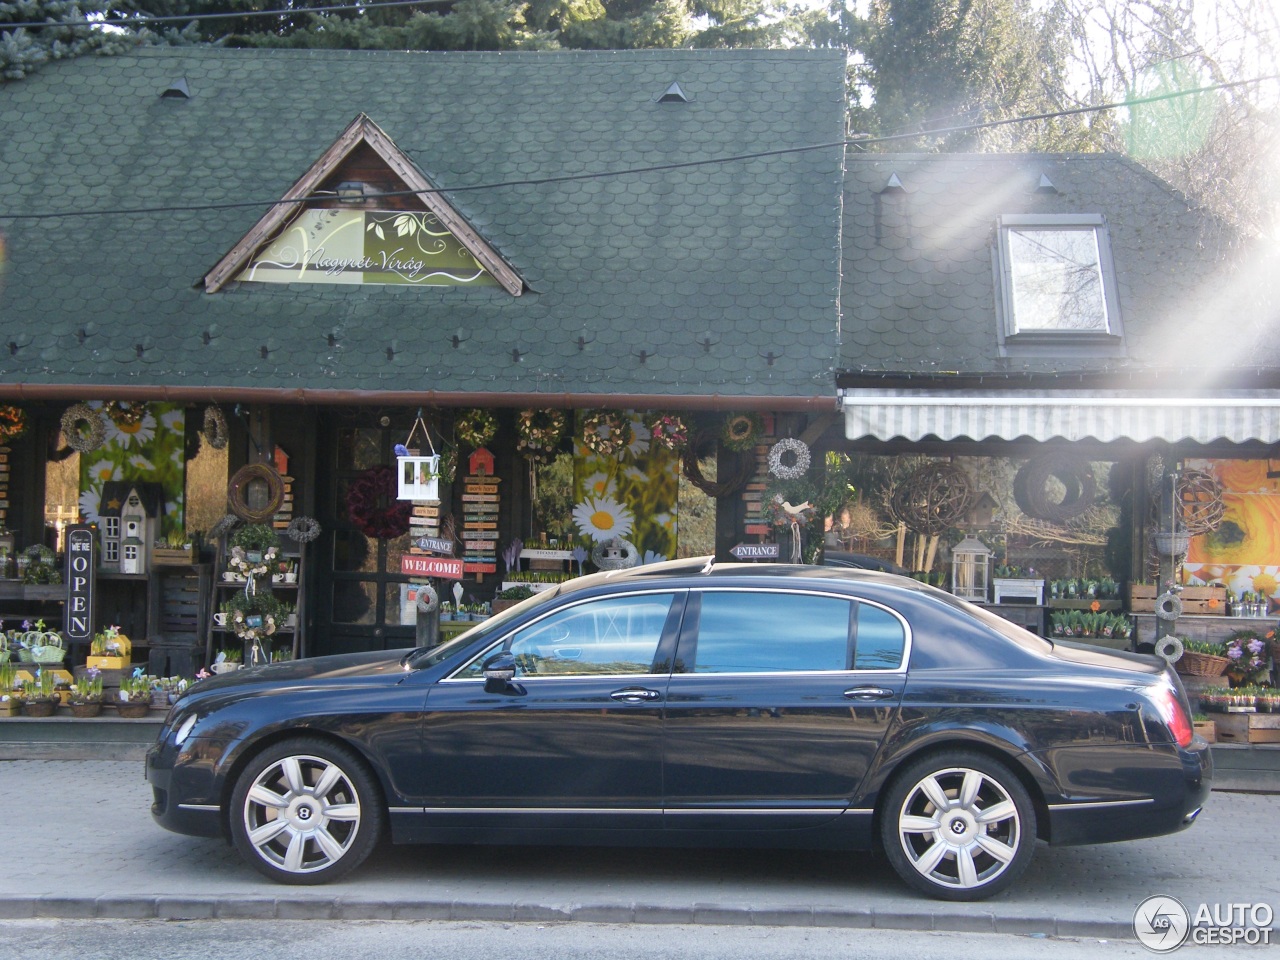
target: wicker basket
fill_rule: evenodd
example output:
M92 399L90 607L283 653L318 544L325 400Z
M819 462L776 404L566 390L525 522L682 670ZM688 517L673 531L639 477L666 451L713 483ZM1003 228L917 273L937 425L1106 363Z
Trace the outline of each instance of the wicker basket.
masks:
M1189 548L1190 536L1185 532L1170 533L1166 532L1157 532L1154 537L1156 552L1163 556L1174 557L1186 554Z
M1225 657L1191 651L1185 651L1175 665L1177 672L1190 676L1206 678L1214 678L1222 676L1225 672L1230 661Z

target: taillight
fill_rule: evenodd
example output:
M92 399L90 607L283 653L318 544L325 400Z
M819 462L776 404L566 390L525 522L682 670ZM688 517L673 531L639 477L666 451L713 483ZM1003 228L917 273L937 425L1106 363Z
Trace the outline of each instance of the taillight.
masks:
M1152 694L1153 701L1176 743L1182 748L1191 745L1194 735L1191 719L1174 689L1166 683L1155 688Z

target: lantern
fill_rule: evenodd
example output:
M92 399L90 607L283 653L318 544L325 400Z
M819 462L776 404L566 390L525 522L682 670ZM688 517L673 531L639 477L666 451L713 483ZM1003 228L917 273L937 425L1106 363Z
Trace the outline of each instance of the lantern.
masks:
M993 552L979 540L971 536L967 536L952 549L952 590L953 594L964 599L981 602L986 602L988 594L990 561Z
M440 457L434 453L428 456L419 456L416 451L402 456L397 456L398 473L398 499L415 501L422 500L438 500L439 468Z
M404 444L396 446L398 473L398 500L421 501L438 501L439 469L440 457L436 453L427 428L419 412ZM430 450L430 455L424 456L413 446L414 436L420 427Z

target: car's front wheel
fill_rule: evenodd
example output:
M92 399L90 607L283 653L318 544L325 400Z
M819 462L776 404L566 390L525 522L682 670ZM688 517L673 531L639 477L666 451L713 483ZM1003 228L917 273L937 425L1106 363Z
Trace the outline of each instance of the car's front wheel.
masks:
M935 898L958 901L983 899L1005 889L1025 871L1032 857L1036 838L1036 812L1027 791L1014 773L1002 763L979 753L957 752L926 757L904 769L887 794L880 818L881 838L886 855L901 878L912 887Z
M252 759L237 779L231 798L230 823L234 844L241 856L260 872L277 881L296 884L318 884L339 878L363 862L374 848L381 834L384 818L379 790L360 758L342 746L318 738L301 738L276 744Z

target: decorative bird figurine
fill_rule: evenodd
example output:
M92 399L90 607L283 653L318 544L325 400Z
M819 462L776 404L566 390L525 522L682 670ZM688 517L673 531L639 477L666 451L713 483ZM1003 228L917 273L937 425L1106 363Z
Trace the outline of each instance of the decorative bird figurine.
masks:
M793 505L789 502L783 499L781 505L785 513L794 518L805 519L809 513L810 515L814 508L812 502L806 501L798 505Z

